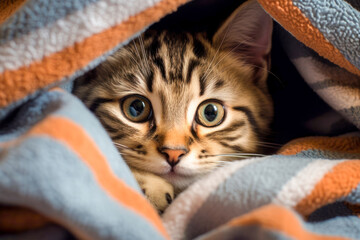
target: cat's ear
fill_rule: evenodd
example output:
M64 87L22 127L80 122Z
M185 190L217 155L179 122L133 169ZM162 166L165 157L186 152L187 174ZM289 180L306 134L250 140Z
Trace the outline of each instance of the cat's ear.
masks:
M222 50L230 51L234 53L236 57L237 57L249 64L254 66L255 74L254 72L254 77L261 81L266 77L270 62L271 38L272 36L273 22L271 18L261 7L255 0L251 0L243 4L235 10L232 14L221 26L215 34L213 38L213 43Z

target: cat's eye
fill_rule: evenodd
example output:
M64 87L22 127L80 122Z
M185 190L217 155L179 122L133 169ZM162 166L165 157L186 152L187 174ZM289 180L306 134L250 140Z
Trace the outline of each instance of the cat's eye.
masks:
M138 95L129 95L131 96L127 96L121 100L121 107L122 111L126 118L130 120L131 121L140 123L149 120L152 115L152 108L149 100L146 98L142 96Z
M198 106L196 117L196 121L200 124L206 127L214 127L220 124L221 124L225 117L225 109L223 105L220 101L216 100L207 100L203 102Z

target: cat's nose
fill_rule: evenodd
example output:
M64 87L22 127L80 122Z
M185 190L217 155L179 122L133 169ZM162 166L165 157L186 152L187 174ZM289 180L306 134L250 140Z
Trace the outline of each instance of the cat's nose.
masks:
M180 160L187 152L188 151L184 148L176 148L176 149L164 147L160 149L161 154L162 154L166 157L166 161L168 162L171 167L173 167L177 164L178 164Z

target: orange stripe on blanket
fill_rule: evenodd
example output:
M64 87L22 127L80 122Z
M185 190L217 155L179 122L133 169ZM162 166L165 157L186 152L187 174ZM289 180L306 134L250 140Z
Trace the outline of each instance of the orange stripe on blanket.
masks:
M38 89L46 87L50 84L70 76L80 69L86 66L92 61L115 47L120 43L124 41L148 25L158 20L165 15L173 11L182 4L189 0L164 0L153 6L143 11L120 24L106 30L98 34L94 34L84 40L64 49L61 51L45 57L42 60L20 68L16 70L5 70L0 76L0 108L5 106L34 92Z
M64 143L78 155L80 159L86 163L95 176L101 187L111 196L124 206L127 207L148 220L165 238L169 238L167 233L157 213L156 212L147 201L147 200L134 190L129 187L113 173L106 161L106 159L93 141L81 127L65 118L59 117L48 117L30 130L29 135L44 135L49 136Z
M23 5L26 1L27 0L1 0L0 9L0 24L1 24L6 21L9 17L11 17L13 13Z
M360 70L350 63L340 52L340 51L331 44L316 27L312 25L311 21L302 13L300 9L295 6L291 0L279 0L275 1L263 0L258 0L258 1L268 13L278 21L284 28L290 32L300 41L317 52L322 56L328 59L334 63L347 70L352 73L360 76Z
M342 162L337 165L320 180L315 186L311 193L299 202L295 207L297 211L305 216L307 216L317 209L321 207L334 202L338 199L344 197L348 195L359 185L360 181L360 160L347 160L349 161Z
M231 220L227 225L231 227L242 226L254 225L261 226L266 229L272 230L280 232L289 237L295 239L320 240L343 240L348 238L329 236L321 235L309 232L301 225L301 223L294 213L287 209L283 207L276 205L267 205L262 207L240 217L235 219Z
M296 139L291 141L282 147L278 152L278 154L285 155L294 155L307 150L323 150L343 153L356 154L360 154L360 137L352 136L346 137L308 137Z

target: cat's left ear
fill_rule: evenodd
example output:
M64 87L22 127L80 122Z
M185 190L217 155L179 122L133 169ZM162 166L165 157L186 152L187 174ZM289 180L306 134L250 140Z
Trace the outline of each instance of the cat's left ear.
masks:
M271 18L261 7L255 0L251 0L238 7L219 29L215 34L213 38L213 43L220 48L220 50L230 51L234 53L236 57L249 64L254 66L254 75L255 81L260 81L262 82L266 79L268 70L270 65L270 59L271 41L273 26L273 22Z

